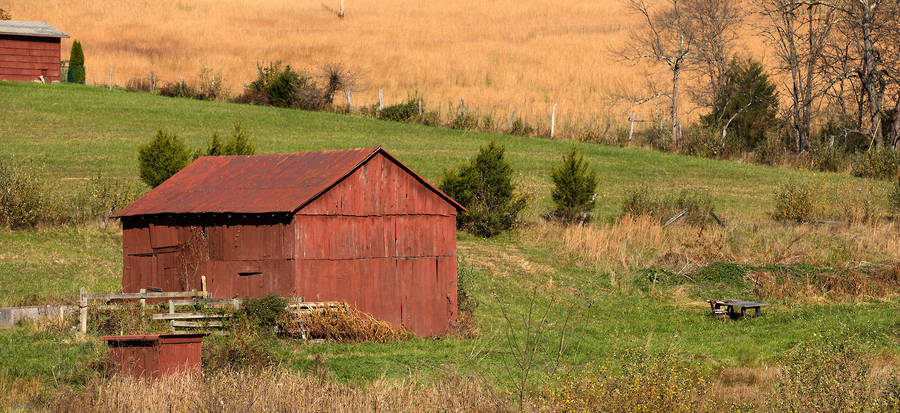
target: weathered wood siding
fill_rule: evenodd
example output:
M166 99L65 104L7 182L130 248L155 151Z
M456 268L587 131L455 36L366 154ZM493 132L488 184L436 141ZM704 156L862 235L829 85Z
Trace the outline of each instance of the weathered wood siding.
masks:
M344 300L363 311L424 336L446 334L456 322L456 250L455 226L456 209L386 157L377 155L333 188L299 211L294 220L296 243L296 292L310 301Z
M48 81L60 81L60 38L50 37L41 37L6 35L0 35L0 80L13 81L29 81L38 80L41 75Z

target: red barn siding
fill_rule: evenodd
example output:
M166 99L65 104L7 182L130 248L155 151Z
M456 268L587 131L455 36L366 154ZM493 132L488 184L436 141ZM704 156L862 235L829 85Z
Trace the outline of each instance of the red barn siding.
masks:
M200 275L206 275L208 291L216 298L257 297L269 294L304 297L309 301L345 301L375 317L425 336L446 334L456 323L456 214L463 208L379 148L311 153L201 158L116 215L123 220L124 290L130 292L152 286L170 290L200 288Z
M0 80L15 81L29 81L38 80L41 75L48 81L60 81L60 39L53 37L40 37L5 35L0 35Z
M456 321L456 269L455 208L388 158L377 155L329 191L296 213L294 223L299 239L296 256L297 293L312 301L344 300L375 317L406 328L418 334L428 336L448 333Z

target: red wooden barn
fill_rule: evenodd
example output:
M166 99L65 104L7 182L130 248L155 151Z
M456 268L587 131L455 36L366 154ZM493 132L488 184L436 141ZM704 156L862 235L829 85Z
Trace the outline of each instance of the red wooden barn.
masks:
M13 81L29 81L40 80L42 75L45 82L60 81L60 56L61 38L69 36L45 23L39 22L9 21L0 21L0 80Z
M308 301L343 300L370 314L424 336L446 334L455 323L457 304L455 216L464 208L379 147L372 148L270 155L202 157L115 215L123 220L124 292L137 292L140 288L157 287L167 291L199 289L201 276L207 276L207 290L216 298L257 297L272 294L303 297Z

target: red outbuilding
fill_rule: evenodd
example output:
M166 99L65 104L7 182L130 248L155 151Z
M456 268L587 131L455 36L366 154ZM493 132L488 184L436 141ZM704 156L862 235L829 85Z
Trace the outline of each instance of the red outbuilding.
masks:
M0 80L13 81L31 81L44 79L45 82L60 81L60 56L61 38L69 36L45 23L39 22L11 21L0 21Z
M208 290L215 298L256 297L274 294L304 298L308 301L345 301L375 317L406 328L424 337L448 333L455 323L457 306L456 215L465 209L381 148L245 156L201 157L157 187L114 215L123 221L123 290L130 293L152 286L168 291L200 289L201 276L206 276Z

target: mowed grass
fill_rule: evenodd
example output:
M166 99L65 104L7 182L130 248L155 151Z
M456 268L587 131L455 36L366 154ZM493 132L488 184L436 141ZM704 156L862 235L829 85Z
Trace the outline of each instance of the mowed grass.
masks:
M515 182L533 199L525 220L531 228L550 205L549 170L570 145L576 145L597 170L601 179L596 215L605 223L617 216L625 192L641 184L664 189L702 189L711 193L723 218L765 226L777 225L770 219L773 189L786 180L806 181L832 188L850 188L873 183L848 176L679 156L638 149L439 129L329 114L167 98L87 87L0 83L0 156L44 166L43 172L58 193L77 192L87 177L99 174L137 181L137 148L161 128L177 133L193 148L202 146L213 132L228 133L235 121L251 132L259 154L381 145L430 181L438 182L443 170L465 161L492 138L505 145L516 173ZM766 317L744 322L722 323L710 318L708 306L697 297L714 288L687 293L672 287L654 292L622 286L622 272L640 271L625 261L615 272L535 240L512 233L488 240L459 234L459 256L476 274L471 292L479 304L474 315L482 331L477 339L416 339L394 344L310 345L277 340L266 344L284 366L306 370L320 354L331 374L350 382L414 376L437 380L450 371L482 375L508 389L512 348L505 340L506 327L519 339L526 332L523 323L536 284L535 308L547 312L549 324L541 339L539 378L547 375L556 355L554 348L569 308L578 309L580 316L572 320L580 345L566 353L565 362L573 365L606 358L623 350L636 348L672 353L710 368L767 364L799 343L829 337L845 338L870 353L900 354L900 303L896 298L794 303L786 299L773 302ZM121 267L119 231L93 225L0 232L0 305L49 300L71 301L81 284L97 291L116 291ZM0 333L0 341L19 343L0 358L0 370L51 382L50 367L86 344L69 332L51 335L58 349L47 346L48 332L30 325ZM24 353L36 367L25 372L13 367ZM501 307L510 315L509 322L502 316Z
M455 167L474 155L480 146L494 139L506 146L508 157L516 171L515 180L522 191L532 196L536 210L547 209L550 201L549 171L569 146L575 145L597 170L600 178L598 212L601 217L611 217L618 213L625 191L640 185L666 189L679 188L706 190L713 196L725 217L741 216L762 219L771 213L772 193L778 185L788 180L817 182L837 187L857 187L868 181L841 174L821 173L675 155L634 148L621 148L574 142L450 130L326 113L315 113L284 109L165 98L144 94L69 85L42 85L0 82L0 135L3 139L0 155L45 166L46 171L61 190L75 190L89 177L98 175L135 179L138 175L137 151L141 144L150 140L159 128L176 133L193 149L204 146L213 133L229 134L235 122L240 122L251 134L258 153L282 153L381 145L431 182L438 183L444 169Z

